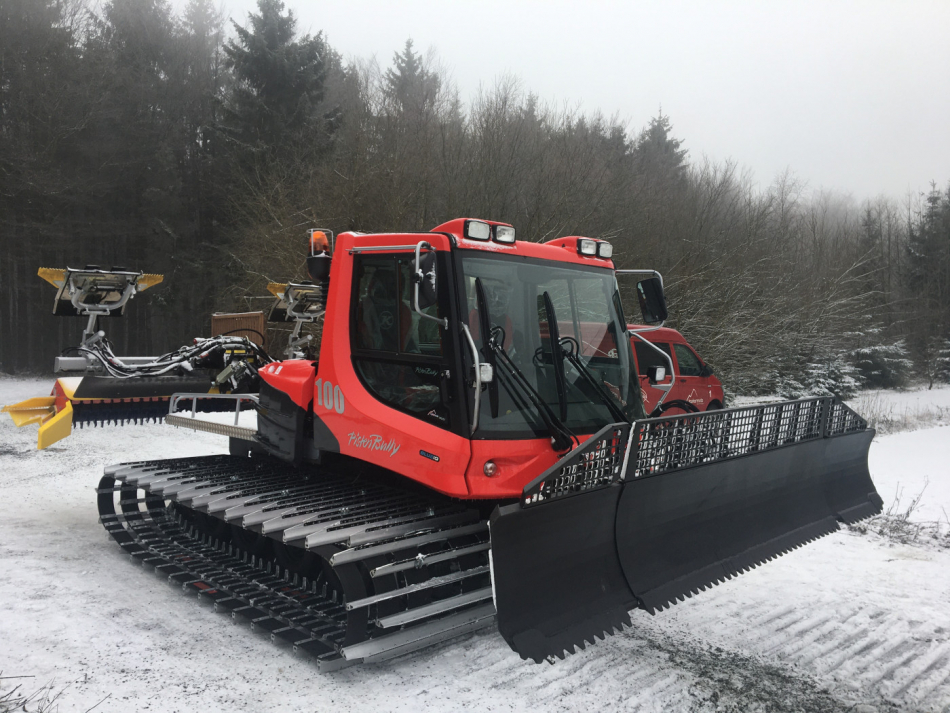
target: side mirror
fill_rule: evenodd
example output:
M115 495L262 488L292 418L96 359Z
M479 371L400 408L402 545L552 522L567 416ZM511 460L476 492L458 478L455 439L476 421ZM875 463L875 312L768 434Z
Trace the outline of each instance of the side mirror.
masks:
M437 303L436 255L434 251L430 251L418 256L415 269L415 279L419 286L418 305L419 309L425 309Z
M666 367L662 366L649 366L647 369L647 375L650 384L656 384L662 382L666 377Z
M661 281L657 276L637 282L637 294L643 318L644 324L655 324L663 322L667 319L668 314Z
M700 373L700 377L704 377L713 376L714 372L713 368L708 364L703 364Z

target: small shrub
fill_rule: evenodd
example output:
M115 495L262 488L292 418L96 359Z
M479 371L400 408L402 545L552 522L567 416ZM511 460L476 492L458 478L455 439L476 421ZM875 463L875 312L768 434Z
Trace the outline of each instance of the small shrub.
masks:
M859 348L852 351L849 356L864 386L870 388L898 388L906 385L908 378L912 371L913 367L905 342L901 340L892 344L883 344Z

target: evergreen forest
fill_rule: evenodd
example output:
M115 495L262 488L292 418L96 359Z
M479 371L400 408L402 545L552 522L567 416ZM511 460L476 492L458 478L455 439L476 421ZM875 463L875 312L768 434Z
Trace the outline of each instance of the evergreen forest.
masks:
M800 395L950 380L950 185L934 184L919 196L855 197L811 190L788 171L763 188L733 162L714 163L697 156L662 111L640 130L604 116L545 102L513 77L497 78L465 101L435 58L408 42L387 64L370 60L345 62L321 34L304 35L282 0L261 0L251 15L226 23L212 0L189 0L177 14L166 0L111 0L95 6L72 0L0 0L0 372L48 372L54 355L79 341L80 319L52 317L53 289L36 276L37 267L118 266L166 275L164 284L137 298L107 330L119 354L161 354L209 332L212 312L263 309L266 282L303 278L307 228L325 227L335 231L425 231L456 216L511 222L521 240L543 241L568 234L611 240L619 268L650 267L664 273L671 321L715 368L731 393Z

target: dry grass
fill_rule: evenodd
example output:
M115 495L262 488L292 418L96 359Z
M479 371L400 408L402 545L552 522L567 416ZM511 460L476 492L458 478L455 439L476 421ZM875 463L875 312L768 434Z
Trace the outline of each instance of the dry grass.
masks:
M924 404L906 405L896 404L889 400L885 392L864 392L848 402L850 406L868 421L870 427L876 429L880 435L931 427L944 423L950 423L950 408L932 404Z
M904 494L899 485L892 503L886 511L867 520L849 526L850 531L862 534L873 534L898 544L927 544L941 548L950 548L950 516L944 511L944 520L920 521L913 519L926 489L926 485L905 507L902 502Z
M51 713L58 710L57 703L66 690L64 687L57 690L52 681L39 688L33 689L33 676L3 676L0 671L0 713L22 712L27 713Z

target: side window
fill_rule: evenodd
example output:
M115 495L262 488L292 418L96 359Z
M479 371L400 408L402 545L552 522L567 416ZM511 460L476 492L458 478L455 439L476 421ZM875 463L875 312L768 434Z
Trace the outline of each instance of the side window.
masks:
M412 307L413 290L411 280L412 258L404 255L361 255L356 258L355 308L353 340L355 369L370 392L382 402L446 427L449 423L449 410L443 405L441 384L442 364L441 329L437 323L421 318ZM438 317L438 305L432 305L425 312Z
M441 372L438 366L401 364L370 359L357 358L355 362L358 373L376 398L383 402L427 419L439 425L448 425L448 410L443 406L440 386Z
M414 287L411 278L414 262L414 258L399 258L397 262L399 275L400 313L406 323L401 332L400 352L440 357L442 353L442 330L439 324L431 320L425 319L418 314L413 307ZM422 311L428 316L439 317L438 305L432 305Z
M690 348L685 345L679 344L674 344L674 348L679 368L680 374L684 376L701 376L702 365L700 361Z
M638 338L634 337L634 343L638 366L638 373L642 376L646 376L648 368L652 366L661 366L668 370L669 364L657 351L650 346L646 344ZM669 343L655 343L655 346L659 348L668 355L671 355Z
M399 339L401 305L397 298L396 264L392 258L371 258L358 259L359 282L357 292L356 347L362 349L396 352Z

